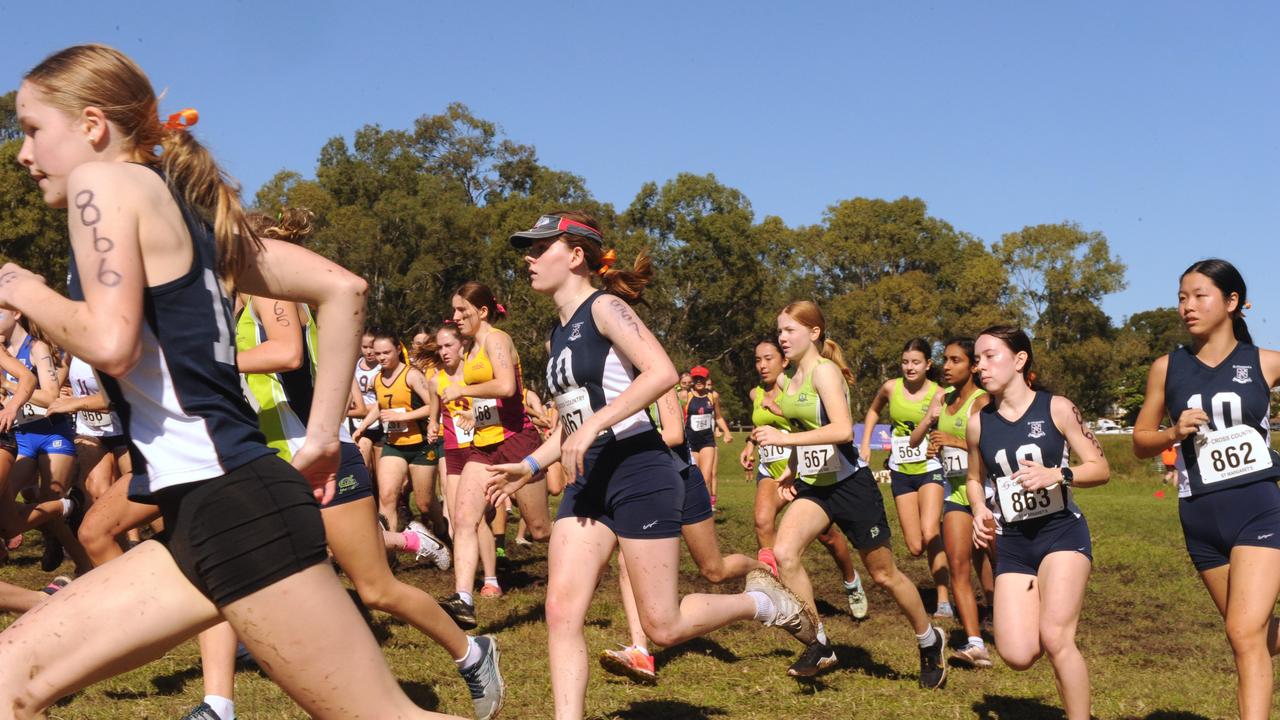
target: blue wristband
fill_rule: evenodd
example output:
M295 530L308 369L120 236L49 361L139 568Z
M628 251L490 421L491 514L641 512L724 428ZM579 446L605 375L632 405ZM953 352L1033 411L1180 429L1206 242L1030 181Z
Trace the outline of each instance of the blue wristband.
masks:
M528 455L522 460L531 468L531 475L537 475L542 468L532 455Z

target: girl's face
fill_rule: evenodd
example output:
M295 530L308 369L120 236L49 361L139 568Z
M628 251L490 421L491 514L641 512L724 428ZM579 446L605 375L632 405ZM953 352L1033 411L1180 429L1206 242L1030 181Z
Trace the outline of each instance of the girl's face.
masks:
M682 389L687 391L692 385L692 377L687 372L681 375L679 383L681 388Z
M696 392L700 394L706 393L708 388L708 379L700 376L698 377L694 377L692 383L692 389Z
M977 357L977 366L984 388L993 393L998 394L1003 392L1015 381L1024 382L1021 371L1027 360L1026 352L1014 353L1010 347L1001 339L988 335L981 335L975 343L975 353Z
M374 337L368 333L362 336L360 347L362 356L367 365L372 365L377 362L374 352Z
M901 369L903 377L910 382L916 382L925 378L926 374L933 364L930 359L925 357L924 353L918 350L908 350L902 354L901 361Z
M399 366L401 359L398 346L390 340L383 338L375 341L373 345L373 352L376 360L381 367L387 370L393 370Z
M457 333L449 330L441 330L436 334L438 349L443 365L450 369L456 368L461 359L462 345L458 337Z
M962 386L974 373L976 369L962 348L958 344L947 345L944 351L944 363L942 371L943 380L946 384L956 387Z
M0 339L8 340L11 336L16 325L18 316L15 311L6 309L0 309Z
M787 359L796 362L820 337L821 329L817 327L807 327L787 314L783 313L778 316L777 322L779 342Z
M16 97L16 109L24 137L17 160L32 176L42 193L44 202L51 207L66 208L68 204L67 191L67 178L76 167L93 160L102 159L95 146L103 141L107 128L100 114L86 113L85 117L73 117L45 102L42 93L31 82L22 82Z
M487 319L487 309L478 308L459 295L455 295L452 300L453 318L461 333L468 337L475 337L479 330L482 322Z
M573 248L556 238L549 238L536 241L530 247L525 257L529 270L532 289L543 294L552 294L561 287L571 274L574 268L584 262L583 253L580 248Z
M1193 272L1186 275L1181 279L1178 296L1178 311L1189 333L1194 337L1200 338L1207 337L1219 324L1231 322L1231 313L1238 307L1239 297L1234 293L1227 297L1208 276Z
M755 347L755 367L760 377L762 384L767 387L773 385L785 367L786 362L779 350L772 343L762 342Z
M413 350L418 351L422 350L428 343L429 339L429 335L425 332L421 332L413 335L412 342Z

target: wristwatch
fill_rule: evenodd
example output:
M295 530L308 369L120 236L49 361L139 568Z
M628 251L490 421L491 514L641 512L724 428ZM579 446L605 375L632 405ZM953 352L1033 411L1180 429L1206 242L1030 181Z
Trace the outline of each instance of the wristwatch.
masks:
M1074 474L1070 467L1065 467L1065 466L1060 469L1061 475L1061 481L1064 486L1069 487L1073 486Z

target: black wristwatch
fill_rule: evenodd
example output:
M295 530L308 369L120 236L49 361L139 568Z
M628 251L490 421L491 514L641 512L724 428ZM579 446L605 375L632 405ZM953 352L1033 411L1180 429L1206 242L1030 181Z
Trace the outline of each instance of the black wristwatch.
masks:
M1074 480L1074 474L1070 467L1065 467L1065 466L1060 469L1062 478L1062 484L1067 487L1072 487Z

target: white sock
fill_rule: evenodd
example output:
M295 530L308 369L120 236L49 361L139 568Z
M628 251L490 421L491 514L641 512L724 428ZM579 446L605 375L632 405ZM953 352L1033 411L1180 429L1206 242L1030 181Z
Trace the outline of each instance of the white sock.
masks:
M474 601L472 593L468 591L462 591L458 593L459 597L468 605L474 605Z
M647 649L646 645L642 644L637 644L632 646L632 648L649 656L649 652Z
M73 512L74 506L74 502L69 498L62 498L61 501L63 517L67 517Z
M500 587L496 576L485 576L483 582L484 585L490 585L494 587Z
M859 575L855 573L855 576L852 582L846 581L843 583L844 587L847 592L855 591L861 587L861 579Z
M931 646L934 641L934 628L931 624L928 629L922 634L916 635L919 647L924 648Z
M473 637L467 635L467 650L463 657L454 660L460 670L469 669L482 659L482 651L478 644Z
M215 695L205 695L202 701L206 704L223 720L234 720L234 703L231 699Z
M828 639L826 634L824 625L820 622L818 625L816 638L818 642L824 645L828 644Z
M972 646L979 648L985 648L985 644L983 638L979 636L969 636L967 640L968 644Z
M756 612L752 619L762 622L768 622L772 620L776 614L776 609L771 599L763 592L757 590L755 591L747 591L746 594L753 599L756 605Z

